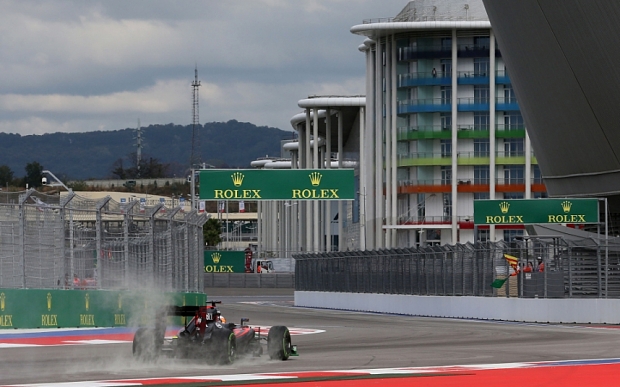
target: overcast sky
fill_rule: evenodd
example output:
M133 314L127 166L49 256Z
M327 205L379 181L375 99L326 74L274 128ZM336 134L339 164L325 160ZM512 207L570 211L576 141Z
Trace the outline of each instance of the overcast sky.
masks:
M196 64L200 82L200 123L235 120L291 130L290 118L300 111L296 101L315 94L364 94L365 57L357 48L364 38L350 33L350 28L366 19L395 16L406 4L407 0L188 0L48 1L0 0L0 132L26 134L112 130L137 127L138 118L143 126L172 123L186 125L192 122L192 83Z

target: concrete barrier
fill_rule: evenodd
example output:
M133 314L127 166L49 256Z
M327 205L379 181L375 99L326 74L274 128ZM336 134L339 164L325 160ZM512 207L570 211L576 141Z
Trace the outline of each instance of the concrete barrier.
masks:
M620 324L620 299L564 299L476 297L422 296L378 294L295 291L295 306L335 309L340 310L374 312L418 316L459 318L526 322L602 324Z

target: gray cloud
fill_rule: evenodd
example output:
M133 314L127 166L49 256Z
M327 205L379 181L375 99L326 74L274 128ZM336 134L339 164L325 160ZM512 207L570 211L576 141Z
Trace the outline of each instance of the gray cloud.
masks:
M187 124L191 122L191 88L194 66L198 66L201 83L200 123L233 119L290 130L290 117L300 111L295 102L311 94L360 94L364 92L364 57L356 48L364 39L349 32L351 26L362 23L364 19L395 16L405 5L407 1L335 0L294 1L290 0L174 1L151 0L131 1L42 1L32 2L1 0L0 8L0 131L24 134L122 129L135 126L138 118L143 125L166 123Z

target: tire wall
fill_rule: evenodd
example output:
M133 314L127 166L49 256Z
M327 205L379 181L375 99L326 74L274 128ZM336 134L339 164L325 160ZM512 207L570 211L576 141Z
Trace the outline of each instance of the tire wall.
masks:
M29 328L104 327L129 327L147 324L154 316L155 312L159 307L172 304L177 305L204 305L206 301L206 293L162 293L147 291L66 290L24 289L0 289L0 329ZM181 324L179 317L177 322L172 318L170 322Z

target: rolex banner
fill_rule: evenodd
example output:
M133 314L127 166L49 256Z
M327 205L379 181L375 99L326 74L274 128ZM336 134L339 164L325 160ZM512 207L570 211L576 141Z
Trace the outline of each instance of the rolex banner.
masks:
M96 327L134 326L151 323L153 310L164 305L203 305L206 301L206 295L202 293L164 293L133 291L84 290L36 289L0 289L0 329L33 328ZM182 323L180 319L176 323Z
M245 251L207 251L204 252L204 273L245 273Z
M332 200L353 200L355 192L354 173L353 169L284 170L224 170L211 169L200 171L200 199L205 200Z
M598 199L582 199L567 198L563 199L524 199L502 200L474 200L474 223L479 225L504 224L516 225L521 224L542 224L546 223L565 224L599 223Z

